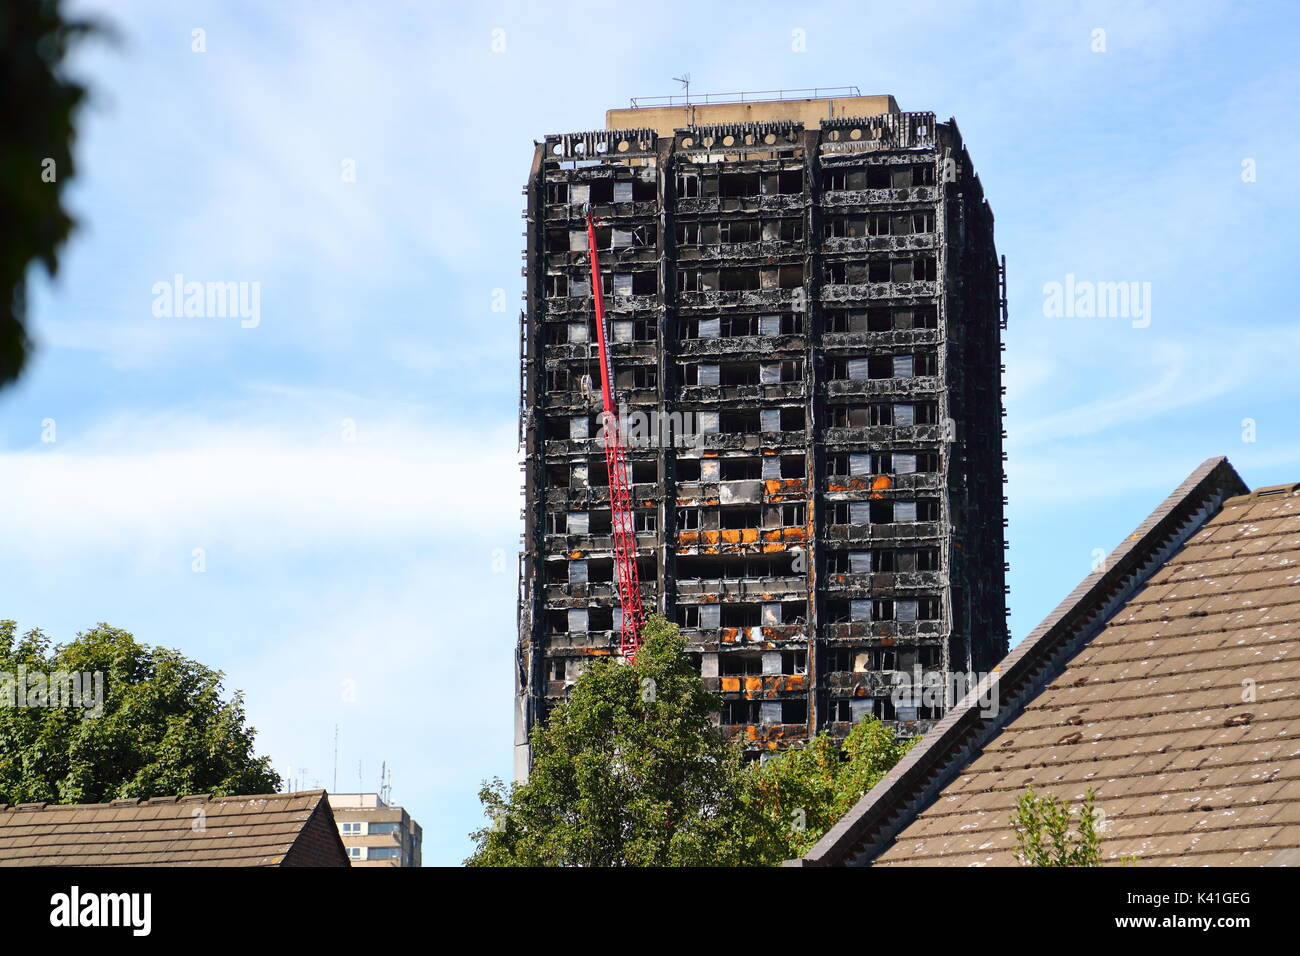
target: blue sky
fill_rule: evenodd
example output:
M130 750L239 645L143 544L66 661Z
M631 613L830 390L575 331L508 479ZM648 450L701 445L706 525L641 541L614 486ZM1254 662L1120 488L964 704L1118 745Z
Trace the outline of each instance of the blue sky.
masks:
M0 394L1 614L62 639L104 620L224 670L246 697L261 749L305 786L333 787L333 732L340 725L338 790L375 789L382 760L392 767L394 794L424 826L426 863L458 863L480 818L474 794L481 778L511 773L511 671L520 478L515 441L522 194L535 137L602 126L604 109L677 90L670 77L689 70L695 93L855 84L865 93L893 93L902 108L956 117L996 215L998 245L1009 260L1011 323L1006 340L1013 641L1023 636L1202 459L1226 453L1252 486L1300 480L1300 329L1294 319L1298 66L1296 14L1286 3L870 3L721 5L659 3L647 16L628 4L485 4L466 9L391 2L81 3L115 21L124 42L85 49L76 70L95 87L69 200L82 222L56 282L37 281L30 310L39 350L22 383ZM191 280L260 283L260 321L155 316L153 287L179 273ZM1078 280L1151 283L1151 322L1044 315L1045 284ZM192 51L194 29L203 29L207 52Z

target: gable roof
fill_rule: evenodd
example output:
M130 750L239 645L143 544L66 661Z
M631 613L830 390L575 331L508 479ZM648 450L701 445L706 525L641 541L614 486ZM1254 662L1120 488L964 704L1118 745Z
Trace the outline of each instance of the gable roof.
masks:
M963 701L958 705L796 865L888 864L1010 864L1015 842L1009 819L1014 801L1028 783L1075 803L1091 786L1108 821L1102 831L1104 856L1137 855L1139 862L1264 863L1300 843L1300 540L1300 484L1249 492L1225 458L1216 458L1201 466ZM979 692L995 692L996 707L981 713Z
M202 795L123 800L93 805L28 804L13 806L0 805L0 866L147 866L151 865L244 866L350 866L324 790L295 793L221 797Z

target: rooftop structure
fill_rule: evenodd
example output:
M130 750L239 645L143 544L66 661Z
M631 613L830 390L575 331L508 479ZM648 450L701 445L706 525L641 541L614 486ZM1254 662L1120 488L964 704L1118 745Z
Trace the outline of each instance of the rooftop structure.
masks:
M377 793L353 793L349 794L334 794L330 797L340 835L353 866L370 867L418 867L422 865L422 829L401 806L390 805Z

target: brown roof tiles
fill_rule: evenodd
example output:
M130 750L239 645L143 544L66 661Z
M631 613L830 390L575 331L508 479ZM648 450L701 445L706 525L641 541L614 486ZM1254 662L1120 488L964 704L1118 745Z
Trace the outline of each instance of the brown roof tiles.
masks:
M121 800L95 805L30 804L11 807L0 806L0 866L142 866L146 865L277 866L299 859L306 865L349 865L324 790L301 793L219 797L204 795Z
M1105 858L1135 857L1140 865L1261 865L1300 845L1300 484L1247 494L1225 459L1208 461L1111 556L1128 567L1095 573L998 668L1005 681L1027 681L1025 660L1055 660L1046 678L983 727L963 702L804 859L808 864L865 863L876 865L1006 865L1015 863L1011 809L1027 784L1075 803L1091 787L1105 816L1101 845ZM1102 626L1086 624L1126 579L1131 593Z

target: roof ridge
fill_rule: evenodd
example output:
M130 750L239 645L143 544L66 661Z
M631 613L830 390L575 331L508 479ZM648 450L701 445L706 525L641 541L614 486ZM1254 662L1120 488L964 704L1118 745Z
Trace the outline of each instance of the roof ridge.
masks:
M255 800L283 800L306 797L324 797L327 792L323 789L305 791L234 795L214 795L209 793L156 796L147 798L133 797L124 797L98 803L59 803L46 801L22 803L13 805L0 803L0 812L25 811L71 811L169 805L184 802L205 802Z

